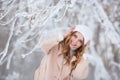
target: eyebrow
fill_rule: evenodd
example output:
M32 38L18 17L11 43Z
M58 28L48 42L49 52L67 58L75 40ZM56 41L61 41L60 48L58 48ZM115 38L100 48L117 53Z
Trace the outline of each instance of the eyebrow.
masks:
M78 40L82 43L84 41L81 39ZM75 33L74 36L78 37Z

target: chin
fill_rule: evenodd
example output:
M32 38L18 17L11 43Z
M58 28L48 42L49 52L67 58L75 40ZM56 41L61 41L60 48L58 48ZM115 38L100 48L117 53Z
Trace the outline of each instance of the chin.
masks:
M70 45L69 46L71 50L76 49L76 48Z
M78 48L72 47L69 48L72 50L76 50Z

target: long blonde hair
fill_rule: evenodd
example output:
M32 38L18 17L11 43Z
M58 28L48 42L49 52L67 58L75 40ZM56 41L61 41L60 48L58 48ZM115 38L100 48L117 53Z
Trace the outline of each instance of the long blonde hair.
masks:
M66 61L66 65L71 65L71 69L70 76L72 72L74 69L75 69L77 65L80 61L84 53L84 38L82 44L76 51L75 49L75 55L74 55L76 58L77 59L70 64L71 59L70 54L70 49L69 45L71 40L71 37L77 32L72 32L68 34L63 40L59 42L59 45L63 46L62 47L62 51L61 56L62 54L64 58Z

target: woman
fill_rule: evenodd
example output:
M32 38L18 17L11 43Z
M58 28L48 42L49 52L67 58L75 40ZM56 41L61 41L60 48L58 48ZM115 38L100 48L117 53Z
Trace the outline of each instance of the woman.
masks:
M45 54L41 62L40 67L35 71L34 80L72 80L73 78L82 79L86 78L88 73L88 59L87 59L83 57L85 52L89 45L90 44L89 36L85 36L90 32L88 28L84 25L77 25L73 28L71 28L69 34L66 35L63 40L59 41L61 42L54 41L50 43L46 44L43 45L41 49L42 49Z

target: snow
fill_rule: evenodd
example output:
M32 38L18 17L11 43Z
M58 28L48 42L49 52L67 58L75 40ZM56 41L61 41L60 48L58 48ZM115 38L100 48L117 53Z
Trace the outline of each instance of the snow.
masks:
M45 40L49 40L53 35L57 35L57 37L58 41L62 40L64 35L68 31L70 27L79 24L84 24L88 26L91 30L93 35L92 40L88 53L90 56L90 64L91 64L90 68L92 72L89 73L87 80L118 80L120 77L120 57L115 55L120 55L120 26L119 22L120 22L119 16L120 18L119 0L65 0L13 0L1 0L0 3L0 35L5 35L3 34L7 33L8 37L5 38L5 39L0 36L0 69L2 72L0 71L0 80L17 80L33 80L33 75L36 68L39 64L41 59L44 54L41 52L40 47L43 43L41 43ZM9 33L5 32L2 32L3 28L5 28L8 32ZM27 63L25 59L28 59L33 61L29 61ZM24 74L25 70L29 74ZM32 70L31 74L28 69ZM27 79L26 76L31 76ZM92 79L88 77L93 76ZM6 42L2 42L6 39ZM23 76L20 78L18 77ZM20 64L23 63L22 65ZM35 65L30 65L33 64Z

